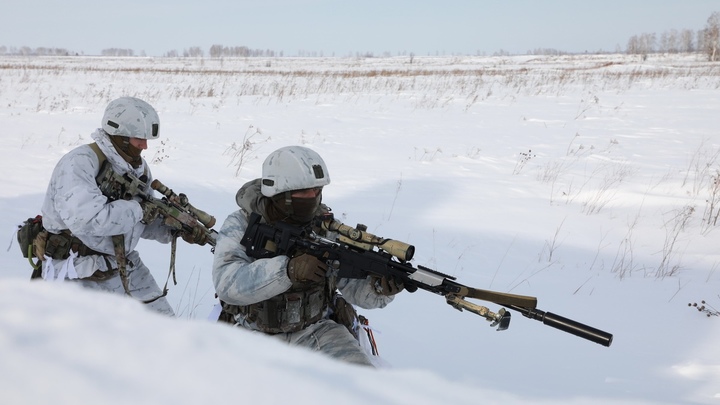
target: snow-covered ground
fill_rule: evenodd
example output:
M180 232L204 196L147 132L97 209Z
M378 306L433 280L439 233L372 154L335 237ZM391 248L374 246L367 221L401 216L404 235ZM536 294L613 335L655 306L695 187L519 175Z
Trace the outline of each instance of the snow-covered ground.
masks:
M622 55L550 57L474 57L360 59L284 58L278 59L0 58L0 116L4 145L0 150L0 229L6 229L8 248L0 256L0 399L11 404L118 403L189 404L230 398L249 403L325 402L372 403L720 404L720 317L706 317L687 305L704 299L720 309L719 232L713 222L720 200L716 186L720 170L720 65L705 63L700 56L650 57L645 61ZM177 255L178 283L168 295L180 319L164 318L125 298L80 290L69 284L29 283L29 266L14 243L16 224L38 213L50 173L58 159L77 144L88 143L108 101L125 94L143 98L155 106L161 117L161 138L145 152L155 177L219 219L217 227L236 207L233 194L242 183L259 176L262 160L272 149L299 143L319 151L329 166L332 184L324 190L324 200L347 225L366 224L371 233L412 243L417 248L414 262L452 275L465 285L538 297L538 307L615 334L611 348L603 347L514 314L509 330L497 333L475 314L453 310L441 297L421 291L401 294L386 309L361 312L370 319L386 368L366 371L258 335L205 321L213 303L210 248L180 244ZM161 285L167 276L170 247L142 241L138 251ZM478 301L496 311L495 304Z

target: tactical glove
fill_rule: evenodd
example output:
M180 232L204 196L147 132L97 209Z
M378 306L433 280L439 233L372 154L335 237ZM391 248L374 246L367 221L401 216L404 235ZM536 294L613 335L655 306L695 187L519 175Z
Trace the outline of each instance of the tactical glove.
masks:
M143 212L143 216L141 222L145 224L149 224L153 222L158 216L157 207L150 203L146 201L139 202L141 208Z
M401 292L404 288L402 281L392 278L388 279L387 277L371 277L371 282L372 282L376 292L381 295L392 296Z
M323 262L312 256L307 254L303 254L290 259L287 265L287 274L291 281L296 282L320 282L325 278L327 270L327 265Z
M190 244L196 244L202 246L207 243L207 235L205 231L202 226L196 224L191 231L181 231L180 235L184 241Z

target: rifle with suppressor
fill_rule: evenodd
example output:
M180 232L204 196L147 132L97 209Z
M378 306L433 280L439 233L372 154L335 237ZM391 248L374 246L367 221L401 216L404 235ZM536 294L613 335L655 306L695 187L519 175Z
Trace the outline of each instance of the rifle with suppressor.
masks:
M420 265L416 267L409 263L414 254L415 247L400 241L378 237L367 232L365 226L359 225L355 228L345 225L334 219L331 213L317 217L314 225L337 235L333 240L320 236L309 227L305 228L280 222L271 225L262 223L260 214L252 213L249 218L248 226L241 242L248 256L254 258L268 258L280 255L290 255L299 252L306 253L326 262L329 268L340 278L362 279L370 275L399 280L410 293L420 289L444 296L448 304L461 311L466 310L477 314L491 322L491 326L497 326L497 330L507 330L512 315L504 307L496 312L466 300L470 298L487 301L518 311L524 316L552 327L608 347L612 344L613 335L564 317L537 309L537 298L533 297L472 288L456 282L456 278Z
M207 243L214 247L216 243L217 232L212 229L216 221L214 217L203 211L198 209L191 205L186 195L182 193L177 194L156 179L151 182L150 187L163 195L161 199L156 198L145 191L147 187L147 179L145 175L138 178L129 173L121 175L112 170L110 162L105 162L96 177L96 181L102 193L111 201L123 199L127 200L137 197L141 198L145 204L149 204L156 215L161 215L166 225L178 231L192 232L194 228L201 227L207 239Z

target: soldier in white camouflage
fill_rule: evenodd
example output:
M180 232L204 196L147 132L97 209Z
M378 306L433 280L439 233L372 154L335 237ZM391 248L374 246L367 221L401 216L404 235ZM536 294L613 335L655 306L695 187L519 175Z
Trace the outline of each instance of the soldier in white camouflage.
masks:
M217 238L213 268L213 282L222 306L220 319L251 330L266 333L293 345L305 347L351 363L373 366L374 362L359 343L357 316L352 304L365 309L384 308L404 286L394 281L369 277L366 279L338 279L328 272L327 264L307 254L300 254L290 257L282 255L265 259L251 259L240 242L247 228L249 215L254 212L262 215L262 222L273 224L279 221L301 226L310 225L315 215L330 211L322 202L322 188L331 182L324 160L314 151L306 147L290 146L276 150L267 157L262 168L262 178L248 182L237 192L236 201L240 208L226 219Z
M154 108L145 101L132 97L121 97L110 102L104 111L100 128L91 133L95 143L77 147L62 157L53 171L42 208L42 224L48 233L36 240L36 253L42 261L42 278L49 280L70 280L87 288L131 295L138 300L145 301L150 309L169 315L175 315L147 267L143 263L135 248L141 237L167 243L173 238L172 229L165 225L160 217L148 217L143 202L133 198L110 201L103 195L95 180L103 164L109 164L115 172L122 175L129 173L136 177L146 176L148 186L145 192L152 193L149 185L152 179L147 163L140 155L147 146L147 140L159 138L159 117ZM128 289L118 273L117 251L122 251ZM187 242L195 242L182 235Z

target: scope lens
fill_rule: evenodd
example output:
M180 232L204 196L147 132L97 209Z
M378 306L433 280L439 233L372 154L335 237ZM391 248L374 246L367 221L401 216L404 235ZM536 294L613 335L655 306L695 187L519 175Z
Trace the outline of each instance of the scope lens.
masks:
M409 245L406 251L405 258L406 256L405 260L409 261L412 260L412 259L414 255L414 251L415 249L413 245Z

